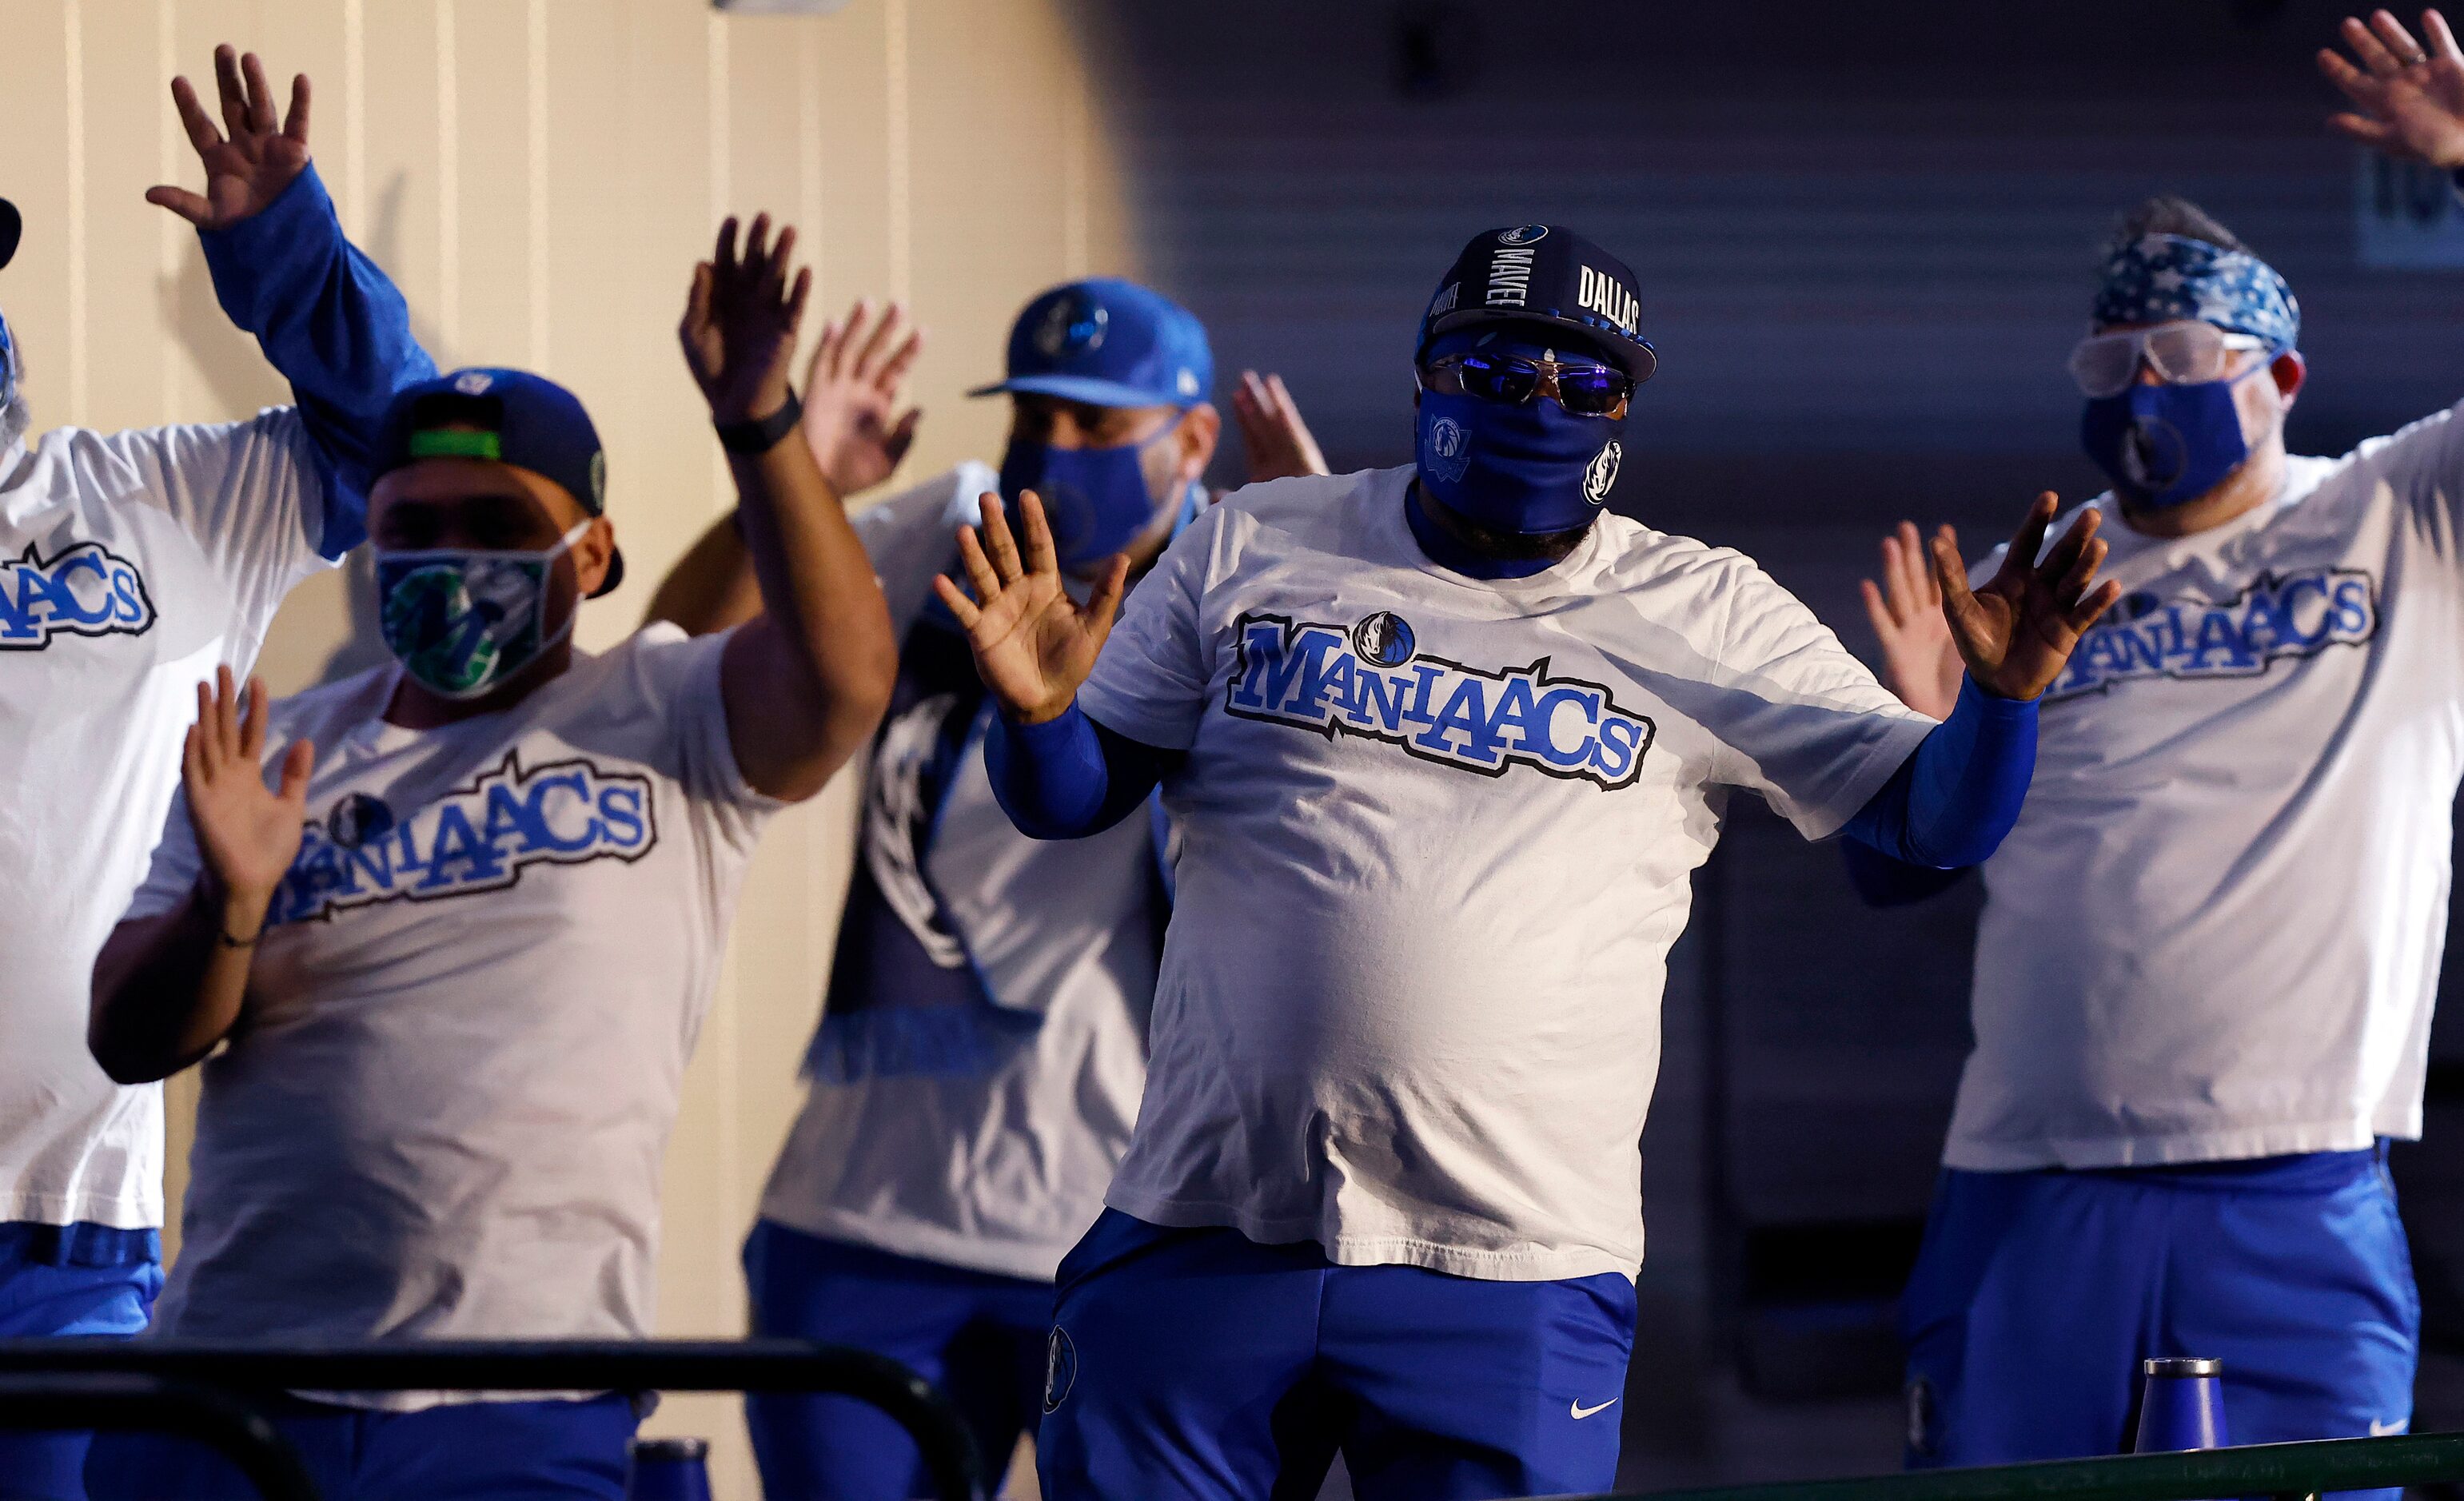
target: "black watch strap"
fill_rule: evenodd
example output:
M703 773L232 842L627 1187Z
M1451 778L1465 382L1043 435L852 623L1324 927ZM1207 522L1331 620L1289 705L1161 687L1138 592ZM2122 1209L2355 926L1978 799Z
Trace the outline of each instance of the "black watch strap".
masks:
M784 403L767 418L715 424L715 430L722 446L730 453L751 455L765 453L798 427L803 409L799 396L791 389Z

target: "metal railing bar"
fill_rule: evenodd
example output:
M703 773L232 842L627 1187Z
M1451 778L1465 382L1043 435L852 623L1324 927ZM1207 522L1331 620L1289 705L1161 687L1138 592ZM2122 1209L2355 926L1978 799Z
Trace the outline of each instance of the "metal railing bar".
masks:
M210 1446L232 1462L267 1501L319 1501L319 1494L297 1452L264 1415L238 1399L210 1387L129 1373L0 1375L0 1430L148 1430L171 1433Z
M2302 1496L2325 1491L2374 1489L2464 1480L2464 1434L2442 1433L2262 1445L2188 1452L2132 1455L1908 1472L1894 1475L1708 1489L1618 1493L1591 1501L2193 1501L2221 1496Z
M130 1341L0 1339L0 1373L137 1374L189 1381L235 1391L521 1390L822 1392L857 1398L883 1409L914 1439L942 1501L978 1501L984 1493L982 1468L968 1428L947 1400L902 1363L871 1352L800 1340L405 1341L295 1347L239 1342L140 1338Z

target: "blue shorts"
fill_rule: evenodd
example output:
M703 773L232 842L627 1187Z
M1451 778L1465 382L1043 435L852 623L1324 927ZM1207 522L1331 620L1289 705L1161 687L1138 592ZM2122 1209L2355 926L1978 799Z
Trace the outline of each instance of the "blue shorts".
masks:
M1048 1501L1149 1501L1155 1497L1252 1501L1311 1495L1339 1449L1360 1501L1446 1501L1609 1490L1617 1468L1621 1398L1635 1332L1634 1285L1617 1273L1542 1283L1475 1280L1405 1266L1335 1267L1315 1244L1259 1245L1227 1229L1164 1229L1109 1210L1063 1264L1037 1462Z
M151 1229L131 1230L90 1225L56 1227L12 1223L0 1226L0 1338L51 1337L128 1338L144 1330L163 1282L159 1235ZM31 1432L0 1430L0 1501L83 1501L82 1470L92 1434L81 1431Z
M743 1249L755 1335L817 1339L869 1350L899 1360L948 1393L964 1412L993 1482L1038 1414L1053 1304L1053 1284L954 1268L814 1236L762 1219ZM748 1425L768 1501L900 1501L932 1493L915 1447L897 1424L873 1405L851 1398L757 1393L746 1401Z
M2420 1313L2408 1248L2381 1154L2367 1150L2155 1169L1944 1173L1901 1316L1909 1354L1909 1463L1919 1467L1977 1465L2116 1453L2130 1447L2142 1359L2183 1356L2220 1358L2229 1439L2238 1445L2401 1432L2409 1423Z
M275 1404L270 1413L277 1429L298 1448L322 1501L624 1501L628 1478L629 1444L638 1421L631 1398L613 1394L581 1401L476 1402L396 1414L290 1400ZM254 1501L259 1493L218 1451L160 1433L96 1434L85 1472L93 1501Z

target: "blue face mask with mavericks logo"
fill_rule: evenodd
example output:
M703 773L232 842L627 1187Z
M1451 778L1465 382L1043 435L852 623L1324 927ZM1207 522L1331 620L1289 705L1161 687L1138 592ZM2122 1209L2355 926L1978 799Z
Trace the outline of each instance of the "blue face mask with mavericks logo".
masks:
M2241 377L2207 381L2130 386L2114 395L2089 398L2080 422L2081 446L2113 481L2117 494L2137 505L2158 509L2180 505L2210 491L2249 456L2233 394L2238 382L2270 368L2274 359L2298 346L2299 307L2281 275L2249 252L2181 235L2155 232L2114 247L2106 258L2089 317L2091 329L2146 327L2189 319L2260 340L2266 356Z
M2109 477L2122 498L2146 508L2163 509L2183 504L2211 490L2249 456L2233 390L2242 381L2266 371L2277 351L2271 350L2268 359L2240 376L2217 381L2176 384L2136 384L2116 395L2087 401L2080 428L2082 447Z
M1484 526L1508 533L1540 534L1588 527L1605 504L1621 460L1621 423L1573 414L1545 394L1518 405L1502 404L1463 392L1450 394L1422 390L1418 410L1416 456L1419 482L1444 507ZM1486 345L1498 354L1535 359L1547 353L1541 346L1514 341ZM1448 352L1442 342L1432 354Z
M439 549L377 553L375 563L381 635L410 679L447 699L465 700L483 696L520 672L571 630L573 611L552 632L546 627L547 583L555 563L588 528L587 519L566 532L553 548L538 552Z
M1143 466L1145 452L1178 430L1179 418L1145 441L1101 448L1067 448L1014 438L1004 453L999 480L1001 497L1014 508L1022 491L1033 490L1042 502L1052 532L1058 562L1065 569L1081 569L1121 551L1156 521L1157 501L1150 491Z

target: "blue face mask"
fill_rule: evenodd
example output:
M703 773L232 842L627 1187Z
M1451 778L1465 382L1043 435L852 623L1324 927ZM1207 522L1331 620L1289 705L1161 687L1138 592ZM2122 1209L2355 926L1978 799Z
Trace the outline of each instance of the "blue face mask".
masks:
M1000 489L1004 501L1014 507L1022 491L1033 490L1042 502L1052 532L1058 561L1065 570L1080 570L1123 550L1155 522L1158 505L1149 489L1142 463L1147 449L1170 437L1179 426L1178 419L1143 442L1100 448L1064 448L1013 437L1005 452L1000 474Z
M376 553L381 635L408 676L440 697L462 701L486 695L523 670L571 630L573 611L552 632L546 625L548 583L555 563L588 528L587 520L568 531L552 549L538 552L441 549Z
M2211 490L2249 456L2233 390L2241 381L2269 369L2275 351L2245 374L2227 380L2178 384L2136 384L2114 396L2088 400L2083 412L2079 435L2086 452L2112 480L2117 494L2135 505L2160 510L2186 503Z
M1429 493L1449 510L1495 531L1529 534L1562 532L1589 526L1604 506L1621 460L1621 423L1573 415L1547 395L1512 407L1464 393L1445 394L1423 390L1418 408L1416 455L1419 478Z

